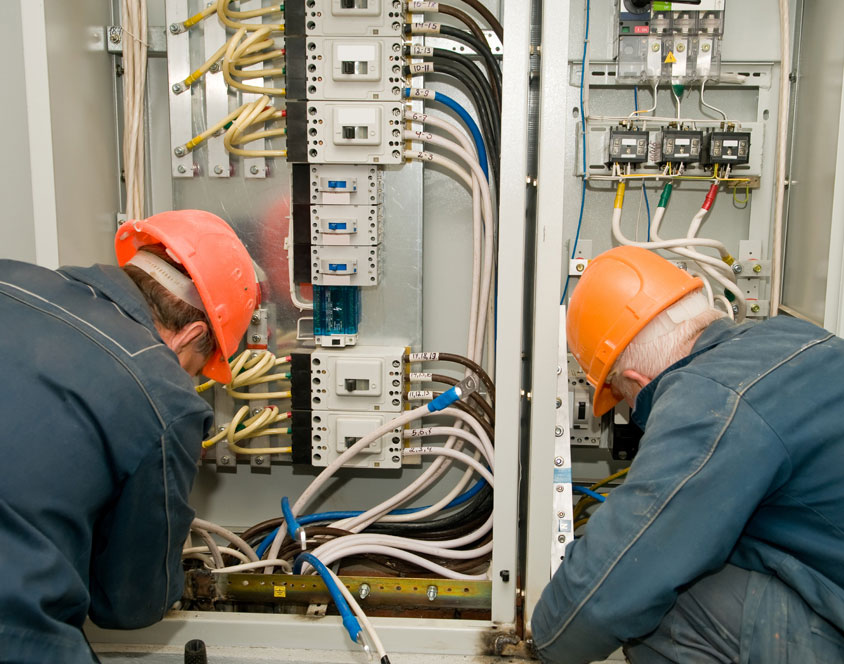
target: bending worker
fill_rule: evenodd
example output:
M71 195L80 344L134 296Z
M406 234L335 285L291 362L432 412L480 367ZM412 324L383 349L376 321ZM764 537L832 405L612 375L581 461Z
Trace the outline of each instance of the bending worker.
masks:
M0 261L0 361L7 372L0 399L0 451L0 661L87 663L96 660L81 630L86 615L105 628L138 628L157 622L182 595L181 550L194 514L187 500L196 471L203 437L212 423L211 408L196 394L191 375L203 374L224 384L230 381L229 359L246 331L258 294L251 258L230 227L215 215L199 211L167 212L121 225L115 241L119 266L67 267L54 271L15 261Z
M758 323L735 324L710 307L699 281L655 254L640 248L618 247L599 256L590 264L572 295L567 320L569 347L595 388L593 412L600 417L623 398L634 408L632 418L645 432L626 480L589 519L584 535L569 546L564 561L543 594L531 621L535 644L544 661L577 663L601 659L623 644L630 663L701 663L818 664L844 661L844 435L841 415L844 402L844 340L808 322L780 316Z

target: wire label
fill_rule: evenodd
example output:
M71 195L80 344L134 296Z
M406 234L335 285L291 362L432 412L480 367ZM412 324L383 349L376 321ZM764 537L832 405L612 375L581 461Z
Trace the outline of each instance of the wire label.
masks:
M433 427L428 427L426 428L416 428L408 430L408 437L412 438L416 438L427 437L432 435Z
M439 352L419 352L415 353L409 353L409 362L432 361L437 361L439 358Z

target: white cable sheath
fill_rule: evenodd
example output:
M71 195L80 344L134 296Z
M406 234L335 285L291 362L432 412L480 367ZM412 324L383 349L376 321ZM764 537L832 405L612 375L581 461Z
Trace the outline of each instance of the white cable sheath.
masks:
M192 521L192 527L207 531L221 536L234 544L252 561L258 561L259 559L255 552L249 544L244 541L241 537L217 524L197 518Z
M406 448L402 451L403 455L421 455L444 456L452 458L470 466L483 477L492 486L494 482L493 477L489 470L473 458L465 454L450 448L428 446L426 447L420 447Z

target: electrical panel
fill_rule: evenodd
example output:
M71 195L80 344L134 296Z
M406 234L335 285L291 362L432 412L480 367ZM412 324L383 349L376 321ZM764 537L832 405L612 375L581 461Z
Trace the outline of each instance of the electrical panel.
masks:
M307 2L286 3L284 7L285 35L390 36L401 36L403 26L403 4L398 0L307 0Z

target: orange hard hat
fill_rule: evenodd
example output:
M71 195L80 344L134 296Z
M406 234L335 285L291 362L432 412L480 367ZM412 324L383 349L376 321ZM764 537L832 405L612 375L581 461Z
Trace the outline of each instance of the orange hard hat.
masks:
M634 337L659 314L686 295L703 287L701 279L695 278L655 253L639 247L621 246L602 253L590 262L573 292L569 302L566 325L569 349L586 373L588 382L594 386L593 413L600 417L618 403L606 381L613 364Z
M246 249L230 226L215 214L199 210L180 210L156 214L144 220L127 221L119 227L115 240L115 250L118 264L123 267L143 246L161 244L168 255L184 267L194 284L207 314L217 343L217 348L201 371L204 375L221 383L230 383L231 375L228 359L236 350L249 324L258 299L258 289L252 261Z

